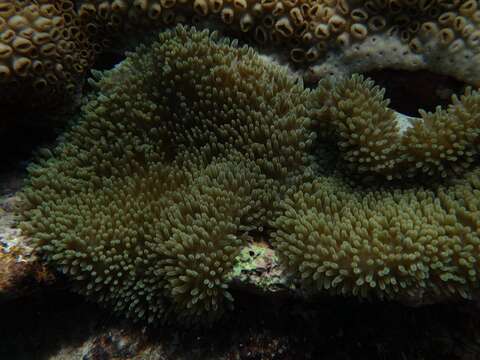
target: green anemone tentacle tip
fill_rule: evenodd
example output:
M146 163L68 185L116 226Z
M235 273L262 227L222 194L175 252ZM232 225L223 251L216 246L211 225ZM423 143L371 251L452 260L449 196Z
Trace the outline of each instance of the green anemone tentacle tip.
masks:
M215 33L180 26L159 35L158 41L149 46L141 46L114 69L101 74L95 72L96 80L90 80L96 90L82 110L81 118L63 137L51 154L30 167L30 179L23 192L20 208L23 231L32 237L39 251L50 265L64 273L72 280L77 291L131 318L152 322L175 319L191 323L209 322L218 318L233 303L226 279L248 231L257 228L273 217L273 204L288 182L302 174L309 161L305 148L312 144L314 136L308 129L304 105L307 95L300 82L286 70L262 59L250 48L237 46L234 42L221 38Z
M19 210L23 232L32 238L45 261L71 279L77 291L133 319L151 322L178 320L187 323L211 323L233 305L228 285L242 249L250 235L264 228L262 235L271 244L283 265L309 294L328 293L393 300L456 297L470 298L478 289L480 257L480 173L479 164L480 94L470 89L445 109L426 114L405 125L400 115L389 108L382 89L360 76L322 80L314 91L305 89L299 78L288 69L215 33L182 26L160 33L157 42L139 48L112 70L95 74L90 82L95 90L84 107L79 120L62 137L57 146L29 167L30 178L22 193Z
M285 199L278 205L283 209L272 225L275 230L272 242L285 266L312 295L324 292L340 295L396 300L435 301L453 297L471 298L479 290L480 242L480 170L479 166L480 92L468 89L462 97L454 97L451 105L446 109L438 109L433 113L421 112L421 116L405 127L400 126L398 115L390 108L382 90L359 74L348 78L322 80L317 89L312 92L311 117L317 135L317 177L312 181L306 181L289 189Z

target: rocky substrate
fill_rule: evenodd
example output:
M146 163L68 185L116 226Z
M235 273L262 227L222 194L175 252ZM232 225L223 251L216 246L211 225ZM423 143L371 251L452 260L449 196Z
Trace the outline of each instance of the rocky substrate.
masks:
M3 175L0 179L1 186L0 189L0 304L5 301L28 295L44 286L45 285L54 281L54 275L50 272L38 261L28 240L20 234L20 230L14 227L15 220L12 212L16 199L15 193L21 185L23 176L23 172L17 170L12 173L7 175Z
M191 329L179 328L173 325L146 328L116 317L60 287L50 287L30 297L4 303L1 309L0 341L0 359L31 359L54 360L78 359L87 360L125 359L151 360L245 360L362 359L399 359L472 360L480 358L480 319L473 303L464 303L453 305L435 305L418 308L407 307L396 304L360 303L350 300L334 298L319 300L315 303L287 300L272 301L272 298L236 293L236 309L224 321L209 329Z

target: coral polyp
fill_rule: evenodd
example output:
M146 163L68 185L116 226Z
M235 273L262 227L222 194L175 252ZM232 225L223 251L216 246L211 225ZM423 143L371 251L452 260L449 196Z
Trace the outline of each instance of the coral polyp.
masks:
M53 1L18 1L9 0L0 2L0 95L2 104L15 107L18 103L24 101L26 107L49 107L63 103L72 99L76 93L80 92L84 77L86 72L91 66L99 48L86 31L86 24L81 22L75 10L73 2L67 0ZM24 100L27 93L29 102Z
M477 0L461 1L414 1L400 0L378 1L358 1L340 0L338 1L321 1L322 15L321 19L331 25L329 38L331 45L336 38L337 51L327 51L324 60L312 65L309 70L311 77L320 79L328 75L350 75L354 73L364 73L374 70L387 68L413 71L418 70L429 70L436 73L448 75L477 87L480 86L479 63L479 39L480 8Z
M314 82L328 75L348 75L386 68L408 70L426 70L447 75L474 86L480 86L480 63L480 9L478 1L410 1L405 0L383 1L325 0L310 1L302 0L181 0L86 0L75 2L68 0L54 1L23 1L5 0L0 5L0 81L3 87L1 103L16 104L22 91L30 94L30 105L47 107L73 96L81 87L85 76L103 51L123 49L121 43L131 37L145 36L153 30L171 28L180 23L215 29L255 46L257 50L289 65L303 75L306 80Z

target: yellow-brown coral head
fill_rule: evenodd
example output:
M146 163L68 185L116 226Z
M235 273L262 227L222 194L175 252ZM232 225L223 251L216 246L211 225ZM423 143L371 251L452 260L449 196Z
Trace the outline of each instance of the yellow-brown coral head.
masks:
M480 8L477 0L447 2L443 1L408 1L404 0L386 1L357 1L344 0L322 5L324 16L321 20L341 24L341 29L334 34L337 50L329 52L326 57L310 68L306 75L307 79L320 79L326 75L348 75L386 68L406 70L428 70L453 77L476 87L480 87Z
M92 63L94 51L93 45L89 40L84 25L76 15L72 1L66 0L47 2L7 0L0 2L0 96L2 104L16 104L21 103L28 107L34 107L38 105L54 105L71 98L78 89L84 74Z

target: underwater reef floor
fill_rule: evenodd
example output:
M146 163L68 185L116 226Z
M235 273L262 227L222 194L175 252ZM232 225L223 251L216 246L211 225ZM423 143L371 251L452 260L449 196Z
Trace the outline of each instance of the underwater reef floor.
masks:
M23 292L9 298L4 297L0 303L0 359L59 360L71 359L94 360L120 359L191 360L200 359L219 360L368 359L402 359L469 360L480 359L480 303L469 301L414 307L388 302L367 302L337 297L328 297L309 302L287 296L270 296L234 291L235 309L225 320L208 329L186 329L179 326L160 326L148 329L119 318L69 291L66 281L53 282L51 276L34 267L21 282L26 285ZM20 167L0 177L3 189L1 223L8 223L8 205L22 181L24 174Z
M342 299L332 299L315 305L293 301L272 303L265 298L261 299L247 295L237 301L237 311L228 321L207 330L186 330L173 327L162 327L146 330L114 317L96 306L85 302L80 296L71 294L59 288L49 288L33 297L3 304L1 312L2 320L0 327L0 359L43 359L47 360L74 359L90 360L111 359L148 359L181 360L185 359L240 360L347 359L436 359L463 360L478 359L480 355L480 318L478 309L471 302L453 305L432 305L419 308L410 308L395 304L360 304L354 301Z

